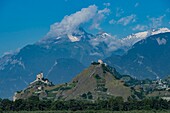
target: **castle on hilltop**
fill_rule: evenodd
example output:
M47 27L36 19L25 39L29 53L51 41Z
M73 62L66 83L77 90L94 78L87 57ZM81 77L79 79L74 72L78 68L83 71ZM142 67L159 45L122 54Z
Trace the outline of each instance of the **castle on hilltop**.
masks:
M35 94L39 94L37 95L45 93L44 92L44 88L48 86L53 86L52 81L51 83L48 79L44 78L42 71L41 73L40 73L36 75L36 79L32 82L29 84L28 88L25 89L20 91L15 92L14 96L13 97L13 101L18 100L16 99L22 98L22 99L26 98L25 94L27 94L31 91L35 92L33 93ZM32 90L30 90L31 88Z
M102 65L107 66L106 62L105 64L100 58L97 62L92 61L91 65L92 64L93 65Z
M37 82L41 82L47 84L47 85L51 85L51 83L47 78L46 80L43 76L43 73L42 72L38 74L37 73L36 79L32 82L29 84L31 85Z

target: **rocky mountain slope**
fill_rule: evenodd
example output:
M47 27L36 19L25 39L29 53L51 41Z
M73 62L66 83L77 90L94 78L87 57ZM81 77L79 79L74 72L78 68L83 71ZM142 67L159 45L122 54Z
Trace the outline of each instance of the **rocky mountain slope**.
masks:
M159 34L153 35L149 37L138 42L132 46L132 49L131 49L125 54L121 56L115 55L112 56L106 59L106 62L110 65L114 66L120 73L124 74L128 74L133 76L139 79L143 79L147 78L151 79L155 79L158 77L163 78L169 75L170 75L170 51L170 33L163 33Z
M32 45L28 45L23 48L17 53L8 56L4 56L0 61L0 97L4 97L7 98L11 97L13 92L17 90L21 89L28 85L28 83L32 81L34 79L34 75L42 71L43 71L46 76L53 82L56 83L60 83L67 82L72 79L74 75L78 74L80 72L93 60L100 57L97 55L95 55L95 52L100 50L95 50L88 42L88 40L92 35L80 30L77 34L72 34L81 37L82 39L83 40L77 42L73 42L69 39L67 35L63 35L61 39L57 39L59 38L57 36L54 40L53 38L43 40ZM82 38L86 38L86 40L85 40ZM83 33L83 36L80 35Z
M114 55L122 55L130 49L131 49L132 45L136 43L142 39L144 39L148 36L161 33L169 32L170 30L166 28L159 29L154 31L148 31L134 34L124 38L120 39L113 36L105 32L95 35L88 33L82 28L79 28L72 32L73 33L59 35L52 37L46 36L41 40L34 44L25 46L17 52L13 54L6 55L0 58L0 98L10 98L14 92L14 91L22 89L28 85L34 79L34 75L42 71L53 83L61 83L70 81L75 75L79 73L93 61L100 59L105 59L113 54ZM110 63L112 66L116 62L112 62L113 64ZM119 66L114 65L117 67Z

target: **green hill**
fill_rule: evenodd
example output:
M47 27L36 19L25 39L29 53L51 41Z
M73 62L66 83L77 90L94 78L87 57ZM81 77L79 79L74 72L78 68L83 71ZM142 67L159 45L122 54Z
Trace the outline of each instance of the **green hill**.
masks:
M45 100L70 100L74 99L81 100L87 100L94 101L99 99L104 100L105 100L116 97L122 97L125 101L129 99L134 99L141 100L145 98L155 97L166 98L168 97L169 100L169 78L167 78L163 80L159 79L160 80L153 80L153 81L148 79L144 80L138 80L129 76L130 75L121 75L113 68L107 65L101 61L92 63L88 68L87 68L70 81L70 82L57 85L53 85L48 79L44 79L42 74L37 75L37 77L35 81L34 81L25 89L14 94L14 100L19 99L26 99L32 96L38 96L40 99Z
M113 69L103 63L92 63L88 68L83 71L72 80L71 82L57 85L46 85L48 84L41 82L43 81L35 81L35 83L34 84L30 84L28 88L15 94L14 99L25 99L31 96L39 96L40 99L48 99L55 100L62 99L60 100L79 99L92 100L103 99L107 99L113 97L120 96L124 98L126 101L128 97L132 95L132 91L131 91L130 87L126 86L124 82L120 79L116 78L119 76L117 72Z

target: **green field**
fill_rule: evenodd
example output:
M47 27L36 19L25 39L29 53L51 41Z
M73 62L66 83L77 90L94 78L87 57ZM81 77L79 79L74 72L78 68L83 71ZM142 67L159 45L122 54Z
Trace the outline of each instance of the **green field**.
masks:
M5 113L170 113L170 110L161 110L163 111L159 110L141 110L127 111L110 111L96 110L98 111L92 110L88 110L90 111L20 111L16 112L18 111L11 112L13 111L7 112L2 112Z

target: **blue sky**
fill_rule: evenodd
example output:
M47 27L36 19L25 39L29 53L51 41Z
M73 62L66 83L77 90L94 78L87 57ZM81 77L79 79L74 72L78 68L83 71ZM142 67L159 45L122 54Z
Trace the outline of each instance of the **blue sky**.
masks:
M51 25L62 20L66 15L70 15L79 11L83 8L87 8L90 6L95 5L97 8L97 12L103 12L94 19L96 20L90 20L81 24L86 30L95 33L104 31L121 38L130 34L146 30L153 28L168 27L170 26L170 0L14 0L0 0L0 56L7 52L13 51L26 45L34 43L39 40L43 38L49 31Z

